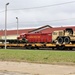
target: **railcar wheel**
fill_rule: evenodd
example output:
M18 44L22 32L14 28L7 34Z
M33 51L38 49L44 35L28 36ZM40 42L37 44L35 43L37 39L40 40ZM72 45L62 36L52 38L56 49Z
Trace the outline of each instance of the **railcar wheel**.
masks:
M70 38L69 37L65 37L64 40L65 44L69 44L70 42Z
M57 41L58 41L59 44L63 44L64 41L62 37L58 37Z

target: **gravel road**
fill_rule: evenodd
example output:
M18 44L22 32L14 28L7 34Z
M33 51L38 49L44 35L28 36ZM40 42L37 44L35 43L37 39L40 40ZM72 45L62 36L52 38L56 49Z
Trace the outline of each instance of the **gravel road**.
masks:
M32 63L18 62L9 62L5 61L4 63L4 61L0 61L0 75L75 75L75 65L71 66L73 65L57 65L43 64L38 64Z
M32 75L30 74L17 72L12 72L4 71L0 71L0 75Z

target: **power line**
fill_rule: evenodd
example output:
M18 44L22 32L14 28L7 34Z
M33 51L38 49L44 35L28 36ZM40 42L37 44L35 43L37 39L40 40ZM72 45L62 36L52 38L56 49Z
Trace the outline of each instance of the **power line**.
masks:
M43 8L55 6L63 5L73 3L75 3L75 1L69 1L71 2L67 2L55 4L50 5L42 6L37 7L25 8L14 9L10 9L7 11L17 10L21 10L34 9ZM4 12L6 11L0 11L0 13Z
M66 19L61 19L57 20L45 21L37 21L40 22L51 22L62 21L71 20L75 19L75 18L68 18Z
M52 22L64 21L69 20L75 19L75 18L68 18L66 19L62 19L56 20L44 21L37 21L38 23L49 22L49 23ZM28 23L37 23L35 22L19 22L19 24L25 23L23 24ZM16 22L12 22L14 23L7 23L10 24L16 24ZM2 25L4 25L3 23Z
M36 21L39 22L52 22L63 21L75 19L75 18L69 18L65 19L62 19L56 20L44 21ZM19 22L22 23L37 23L35 22Z
M73 3L75 3L75 1L69 1L71 2L67 2L55 4L43 6L35 7L27 8L15 9L9 9L12 10L21 10L32 9L44 8L49 7L62 5Z

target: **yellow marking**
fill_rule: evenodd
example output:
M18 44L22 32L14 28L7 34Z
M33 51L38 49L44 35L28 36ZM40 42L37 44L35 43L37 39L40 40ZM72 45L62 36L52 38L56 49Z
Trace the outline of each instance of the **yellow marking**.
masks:
M27 38L42 38L39 36L30 36Z

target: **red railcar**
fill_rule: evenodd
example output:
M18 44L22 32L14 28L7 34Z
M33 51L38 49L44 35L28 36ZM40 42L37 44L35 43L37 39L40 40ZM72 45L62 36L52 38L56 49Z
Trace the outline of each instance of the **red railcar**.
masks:
M18 39L24 40L24 39L31 43L43 43L48 42L46 43L51 42L52 42L52 34L50 33L33 33L29 34L21 34L19 38Z

